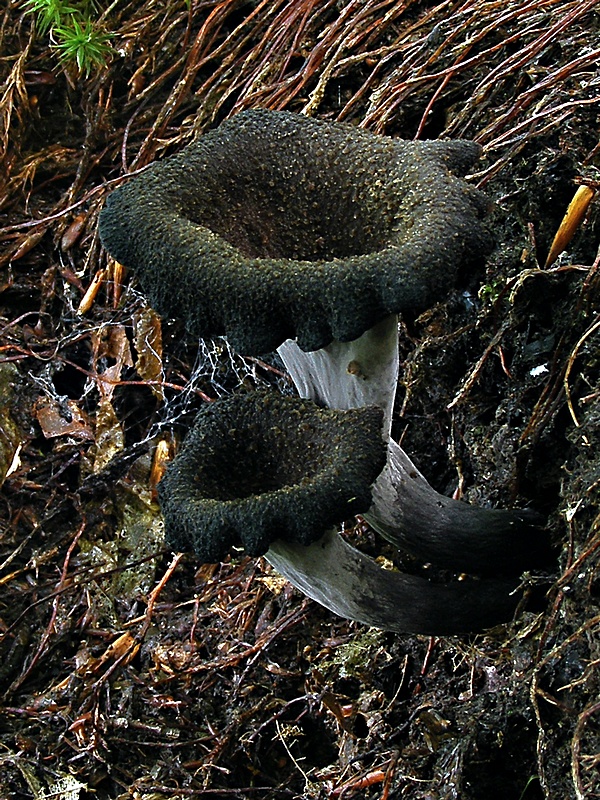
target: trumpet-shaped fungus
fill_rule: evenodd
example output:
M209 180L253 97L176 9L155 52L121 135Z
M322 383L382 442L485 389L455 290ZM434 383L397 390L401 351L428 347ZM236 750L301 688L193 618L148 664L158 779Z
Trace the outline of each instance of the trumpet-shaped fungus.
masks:
M489 237L480 221L488 204L480 193L452 173L463 173L479 156L479 146L469 141L403 141L375 135L348 125L327 123L292 113L255 110L240 113L192 143L175 156L156 163L111 194L100 217L100 234L105 247L118 261L135 270L152 304L161 313L183 319L191 332L201 337L226 335L234 350L250 356L273 351L287 339L295 339L303 350L318 350L333 341L352 341L388 314L425 309L452 287L459 267L465 269L489 247Z
M170 542L207 560L221 558L231 545L242 544L250 554L262 554L297 587L339 614L391 630L436 633L475 631L509 615L518 600L510 594L516 583L487 580L435 584L412 576L387 572L327 527L360 510L383 537L442 567L481 573L525 567L543 537L529 512L479 509L437 494L389 435L399 369L397 313L417 313L444 296L459 274L483 259L491 244L482 220L488 205L483 195L460 178L478 158L479 146L466 141L408 142L375 135L347 125L332 124L289 113L254 110L238 114L170 158L155 164L111 194L100 218L100 238L113 257L135 270L152 304L164 314L181 318L191 333L204 337L226 335L234 348L247 356L278 350L302 398L333 409L361 409L357 416L326 417L329 412L261 396L243 401L240 422L224 422L221 409L232 415L240 400L224 401L204 410L159 489ZM321 491L321 481L339 469L340 481L354 458L362 463L364 443L349 449L331 432L343 419L368 432L376 445L359 483ZM312 474L305 474L306 436L313 435ZM375 414L370 405L383 411L383 430L374 434Z
M259 392L251 394L238 394L207 405L199 413L179 453L159 485L159 495L164 516L167 542L174 548L193 551L204 562L221 560L237 545L253 556L263 555L275 539L282 538L306 546L318 539L331 526L368 509L371 504L371 486L385 464L386 450L381 431L383 411L372 407L345 411L325 409L300 398Z

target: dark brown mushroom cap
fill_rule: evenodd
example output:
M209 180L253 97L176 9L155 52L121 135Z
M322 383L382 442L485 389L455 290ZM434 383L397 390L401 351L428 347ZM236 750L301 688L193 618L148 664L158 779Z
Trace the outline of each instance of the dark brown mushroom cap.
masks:
M303 350L317 350L334 340L352 341L386 315L409 310L420 311L445 294L456 279L458 269L480 259L489 248L488 235L480 221L488 205L481 194L459 178L479 157L479 146L467 141L411 142L378 136L344 124L333 124L285 112L254 110L240 113L173 156L155 164L110 195L100 218L100 237L112 257L138 272L143 289L160 313L182 319L193 334L204 337L226 335L234 349L250 355L275 350L284 340L295 337Z
M207 405L200 412L180 451L159 485L159 498L164 518L167 543L174 549L194 552L204 562L221 560L233 546L241 546L252 556L264 554L275 539L282 539L307 545L319 538L331 526L368 509L371 503L371 485L386 463L386 447L382 438L382 410L372 407L344 411L323 409L308 400L261 392L244 395L235 395Z

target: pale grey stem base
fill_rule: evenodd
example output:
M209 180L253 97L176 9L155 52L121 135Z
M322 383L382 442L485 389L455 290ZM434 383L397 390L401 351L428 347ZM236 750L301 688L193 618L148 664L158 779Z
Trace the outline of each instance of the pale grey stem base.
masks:
M374 404L384 409L384 438L388 443L388 463L373 487L373 505L364 516L374 529L390 542L420 558L446 568L479 574L502 571L526 562L537 539L535 533L536 515L528 511L480 508L450 498L435 491L406 454L389 436L398 376L398 342L397 319L395 315L387 318L352 343L335 342L320 351L305 353L292 341L285 342L278 351L301 396L325 406L344 409Z
M520 522L527 521L524 512L496 511L473 507L436 493L400 447L389 438L398 374L398 345L397 318L391 315L352 343L335 342L320 351L305 353L292 341L285 342L278 351L301 395L325 406L344 409L374 404L384 409L384 437L388 442L388 463L373 487L373 505L364 518L385 538L420 557L445 567L476 572L502 567L502 562L511 563L515 555L512 546ZM443 633L476 630L508 616L517 603L508 590L515 584L490 581L437 585L415 577L382 569L371 559L350 546L338 534L329 533L308 548L277 540L265 555L268 561L299 589L334 612L351 619L393 631Z

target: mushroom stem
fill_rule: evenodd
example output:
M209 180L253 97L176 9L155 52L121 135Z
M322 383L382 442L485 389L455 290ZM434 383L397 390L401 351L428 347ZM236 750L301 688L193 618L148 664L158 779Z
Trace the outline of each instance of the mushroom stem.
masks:
M531 562L532 554L546 549L545 538L537 526L539 516L527 510L490 509L473 506L447 497L434 490L402 449L390 438L391 422L399 370L397 316L390 315L354 341L344 343L336 341L316 352L303 352L294 341L287 341L277 349L301 396L332 408L346 409L368 405L377 405L384 410L384 438L388 443L387 464L373 486L373 504L364 516L374 529L390 542L422 559L450 569L481 574L506 571L518 571Z
M336 531L328 531L321 539L308 547L280 539L272 543L266 556L269 563L305 594L330 610L346 618L394 632L445 635L482 630L510 618L519 600L514 591L514 583L497 580L470 580L446 583L434 583L419 577L384 569L373 560L351 546Z
M374 405L382 409L384 413L383 434L386 441L390 438L392 416L399 371L398 338L398 315L389 315L358 338L349 342L334 341L318 351L304 352L293 340L287 340L277 349L301 397L312 400L320 405L332 408L345 409Z
M373 502L371 508L363 515L370 525L387 540L423 560L454 571L463 571L482 575L521 571L534 562L539 562L547 556L548 540L540 524L540 514L526 509L495 509L478 507L452 499L435 491L398 444L391 439L388 443L388 461L373 487Z

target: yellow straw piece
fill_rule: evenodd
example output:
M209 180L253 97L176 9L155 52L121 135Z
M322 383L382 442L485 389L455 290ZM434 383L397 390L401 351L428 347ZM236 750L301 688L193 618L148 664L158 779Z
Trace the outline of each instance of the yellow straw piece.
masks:
M560 253L564 251L580 224L595 193L594 189L586 185L580 185L568 207L555 236L545 263L546 268L552 265Z
M91 308L106 276L107 270L105 269L99 269L96 273L84 295L76 312L80 315L86 314Z

